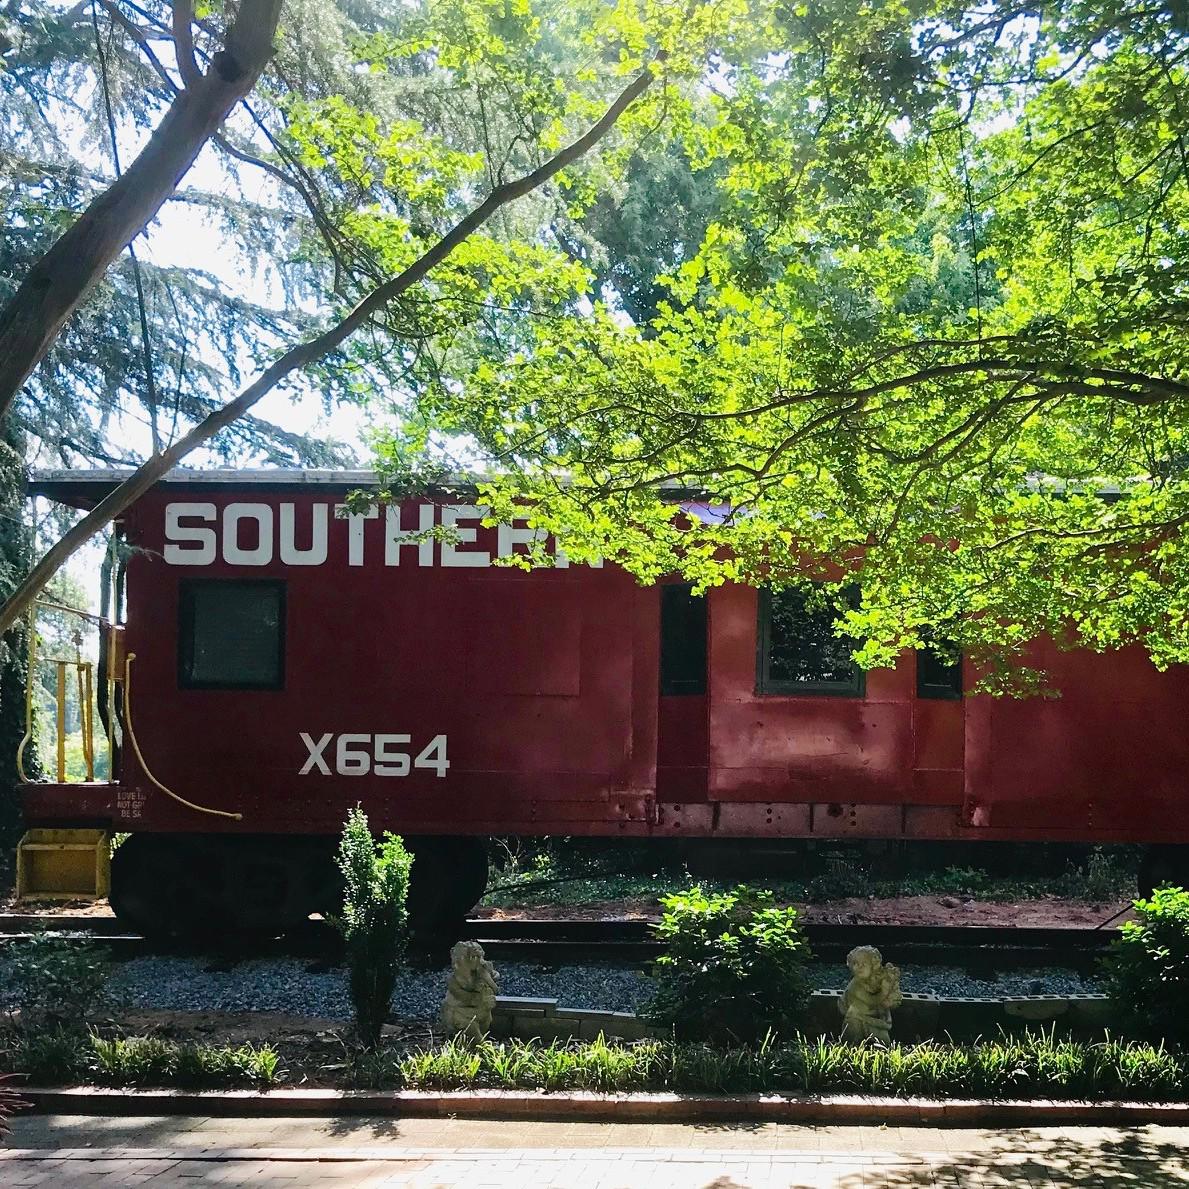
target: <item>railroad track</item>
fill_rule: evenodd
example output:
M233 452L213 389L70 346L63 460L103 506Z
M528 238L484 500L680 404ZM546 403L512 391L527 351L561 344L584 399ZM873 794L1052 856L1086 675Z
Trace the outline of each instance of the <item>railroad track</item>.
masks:
M877 945L885 959L900 965L956 966L976 973L1044 966L1090 971L1108 946L1114 929L808 923L803 928L817 960L841 963L850 949L859 944ZM646 963L660 953L648 920L632 919L581 920L486 918L468 920L464 936L479 940L490 958L557 964L572 962ZM45 929L69 938L103 943L117 958L166 953L206 954L224 958L294 956L334 958L338 938L326 922L315 920L285 936L232 944L200 945L147 938L126 932L114 918L104 917L0 913L0 944Z

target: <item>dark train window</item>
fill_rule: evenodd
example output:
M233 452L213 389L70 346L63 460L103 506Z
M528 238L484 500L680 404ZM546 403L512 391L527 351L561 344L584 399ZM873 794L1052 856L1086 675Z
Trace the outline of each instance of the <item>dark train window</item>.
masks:
M180 584L179 662L179 685L185 689L282 689L284 682L285 608L285 582L278 581L227 580L190 580Z
M959 699L963 696L962 677L962 660L960 652L943 640L936 649L928 644L917 651L917 696L921 698L940 699Z
M828 603L820 603L804 590L790 589L780 591L760 590L759 606L757 678L757 692L765 693L861 696L864 691L864 673L850 658L858 643L849 637L838 637L833 631L838 612ZM858 589L854 587L847 592L851 604L857 607Z
M706 688L707 638L706 597L693 595L691 584L677 584L661 586L661 658L660 691L662 695L704 695Z

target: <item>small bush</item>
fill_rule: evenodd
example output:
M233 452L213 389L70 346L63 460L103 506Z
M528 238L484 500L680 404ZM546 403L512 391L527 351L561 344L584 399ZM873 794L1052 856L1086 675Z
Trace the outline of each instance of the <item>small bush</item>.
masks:
M378 849L365 815L358 806L350 812L342 833L337 860L345 883L342 914L333 921L344 940L351 998L360 1039L367 1048L375 1047L387 1017L407 939L407 894L412 858L399 837L387 834Z
M160 1037L105 1037L71 1031L59 1030L33 1033L22 1031L13 1035L12 1047L5 1055L6 1063L37 1085L90 1082L118 1087L151 1085L193 1088L270 1087L283 1078L279 1054L269 1045L234 1047L176 1042Z
M355 1069L355 1085L444 1090L484 1088L560 1091L723 1093L761 1092L795 1094L858 1093L900 1096L1097 1099L1125 1098L1172 1102L1189 1098L1189 1060L1160 1046L1110 1039L1095 1043L1056 1039L1052 1034L1032 1033L966 1045L932 1041L910 1046L857 1045L830 1039L726 1048L651 1040L626 1045L604 1041L584 1042L485 1041L475 1045L456 1041L406 1054L370 1053Z
M7 1050L3 1055L4 1067L23 1074L34 1084L68 1084L85 1080L90 1052L87 1035L79 1031L59 1028L48 1028L43 1030L21 1030L10 1035Z
M16 1004L20 1008L22 1027L80 1029L85 1027L88 1014L107 980L109 969L104 953L94 945L43 935L38 935L12 945L8 952L12 980L16 988Z
M0 1140L10 1131L8 1120L17 1110L25 1108L30 1104L21 1098L13 1083L13 1074L0 1074Z
M811 953L797 925L797 910L774 907L771 894L741 887L729 893L707 895L697 886L687 892L662 898L664 914L655 931L665 950L655 965L656 993L645 1014L650 1021L672 1030L678 1039L756 1041L770 1033L791 1034L801 1022L811 989L807 968Z
M1133 904L1138 920L1123 923L1105 962L1107 989L1129 1032L1189 1044L1189 1018L1185 1015L1189 997L1189 892L1175 887L1158 888L1149 900L1137 899Z

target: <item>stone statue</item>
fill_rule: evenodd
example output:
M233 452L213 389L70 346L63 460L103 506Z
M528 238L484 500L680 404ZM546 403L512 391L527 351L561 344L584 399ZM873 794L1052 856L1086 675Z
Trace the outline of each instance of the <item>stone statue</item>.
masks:
M450 953L452 968L440 1014L440 1026L447 1035L463 1034L477 1040L489 1031L497 990L497 978L495 970L485 958L480 943L464 939L453 946Z
M879 950L870 946L858 946L847 955L847 965L852 977L839 1004L840 1011L844 1018L843 1035L847 1039L855 1041L872 1038L885 1045L889 1043L892 1024L891 1011L902 1003L903 997L900 991L900 972L895 966L883 963Z

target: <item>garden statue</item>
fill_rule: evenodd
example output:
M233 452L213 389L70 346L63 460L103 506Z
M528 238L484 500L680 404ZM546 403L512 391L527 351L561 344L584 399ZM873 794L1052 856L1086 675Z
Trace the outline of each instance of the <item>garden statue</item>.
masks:
M463 1034L477 1040L490 1030L497 989L497 978L495 970L485 958L480 943L464 939L453 946L450 953L452 969L440 1015L440 1025L447 1035Z
M844 1019L843 1034L846 1039L857 1041L872 1038L886 1045L890 1040L892 1022L891 1011L904 1001L899 987L900 973L897 967L883 963L879 950L870 946L858 946L847 955L847 965L852 977L839 1004Z

